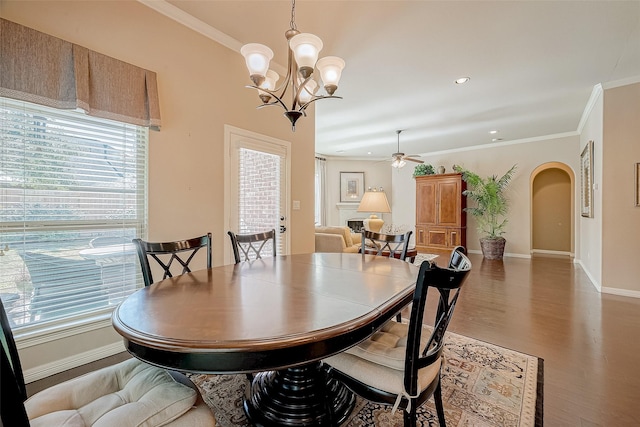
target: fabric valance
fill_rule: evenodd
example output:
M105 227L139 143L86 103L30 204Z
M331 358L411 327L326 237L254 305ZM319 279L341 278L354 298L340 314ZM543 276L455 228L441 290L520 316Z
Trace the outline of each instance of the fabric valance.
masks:
M120 121L159 130L161 124L157 86L156 73L127 63L4 19L0 18L0 96L16 99L62 109L83 109L88 115Z

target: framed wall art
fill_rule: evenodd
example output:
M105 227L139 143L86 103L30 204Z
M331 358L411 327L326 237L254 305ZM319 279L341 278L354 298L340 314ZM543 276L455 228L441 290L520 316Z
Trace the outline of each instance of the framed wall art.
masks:
M634 183L635 195L635 205L636 207L640 207L640 163L635 163Z
M351 202L356 203L361 201L364 193L364 172L340 172L340 202Z
M585 217L593 218L593 141L589 141L581 153L581 215Z

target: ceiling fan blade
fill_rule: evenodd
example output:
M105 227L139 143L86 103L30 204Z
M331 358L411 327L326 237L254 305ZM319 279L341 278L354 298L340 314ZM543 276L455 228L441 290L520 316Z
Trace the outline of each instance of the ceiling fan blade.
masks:
M410 154L412 155L407 155L404 157L410 157L414 158L418 157L418 158L422 156L418 154Z
M424 163L424 161L416 159L409 157L404 157L403 160L410 161L418 163Z

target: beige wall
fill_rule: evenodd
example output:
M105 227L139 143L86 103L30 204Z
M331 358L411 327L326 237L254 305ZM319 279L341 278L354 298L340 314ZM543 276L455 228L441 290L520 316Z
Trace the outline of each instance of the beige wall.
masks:
M578 149L578 136L569 136L529 142L495 145L480 149L473 149L429 155L425 155L420 159L435 166L444 165L447 172L452 172L452 164L458 164L483 176L504 174L514 163L519 166L508 191L510 202L509 222L506 228L506 240L505 255L529 257L531 249L531 213L530 176L539 165L549 162L560 162L566 164L575 172L579 165L578 158L575 153ZM405 223L415 225L415 181L412 177L413 168L405 167L398 173L393 173L392 178L394 222ZM480 251L479 241L474 218L467 215L467 247L472 251Z
M578 159L588 141L594 141L594 153L593 160L594 168L593 214L592 219L580 216L581 199L580 194L580 169L575 169L576 183L576 209L579 220L577 230L577 237L578 241L576 253L576 258L598 290L601 289L602 245L602 225L603 221L602 210L602 177L603 163L602 159L603 145L603 97L600 90L595 98L580 135L580 143L576 150L575 155Z
M602 286L603 292L625 293L624 291L640 292L640 207L634 206L634 168L636 163L640 162L640 83L604 90L604 98L602 199Z
M213 234L214 265L222 265L224 245L229 245L223 222L224 175L223 168L224 124L292 142L292 170L291 199L301 201L301 210L290 211L291 253L311 252L314 248L313 226L314 210L314 113L300 120L295 133L291 132L289 123L280 109L254 109L259 102L255 93L243 86L249 83L243 59L240 55L190 30L135 1L69 1L1 1L0 16L128 62L157 72L162 119L162 131L150 133L149 166L149 238L155 240L195 236L210 230ZM19 350L26 373L37 377L38 367L85 352L122 342L120 338L105 321L106 326L83 333L75 338L35 345Z

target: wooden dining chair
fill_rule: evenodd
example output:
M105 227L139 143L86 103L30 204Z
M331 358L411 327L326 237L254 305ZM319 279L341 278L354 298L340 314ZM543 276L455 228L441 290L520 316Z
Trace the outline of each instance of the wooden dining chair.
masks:
M191 272L190 264L196 254L199 250L204 248L206 252L206 267L211 269L212 263L212 233L201 236L184 240L165 242L148 242L137 238L132 240L135 245L140 262L144 282L146 287L154 282L149 260L152 259L164 270L163 280L176 274L183 274Z
M371 254L398 258L404 261L406 259L409 242L413 231L409 231L403 234L383 234L367 230L362 230L361 251L364 254Z
M185 375L153 366L132 358L55 385L28 397L18 351L4 306L0 300L0 323L2 327L0 351L0 425L7 427L17 427L42 426L51 427L100 425L105 426L160 425L172 427L215 426L216 422L211 410L203 400L198 389Z
M446 427L444 412L440 376L443 360L442 355L446 330L453 314L460 290L471 268L471 263L461 250L453 250L458 268L441 268L429 261L425 261L420 265L409 323L388 322L368 339L352 348L324 360L330 373L355 393L368 400L381 404L403 409L404 427L415 427L418 407L433 395L440 426ZM422 325L426 309L432 307L435 312L433 326ZM432 294L437 300L437 304L426 304Z
M270 240L271 241L271 245L272 256L276 257L276 233L274 228L272 230L265 232L249 234L238 234L228 231L234 255L234 260L236 264L245 261L262 258L263 251L270 246L266 246Z

